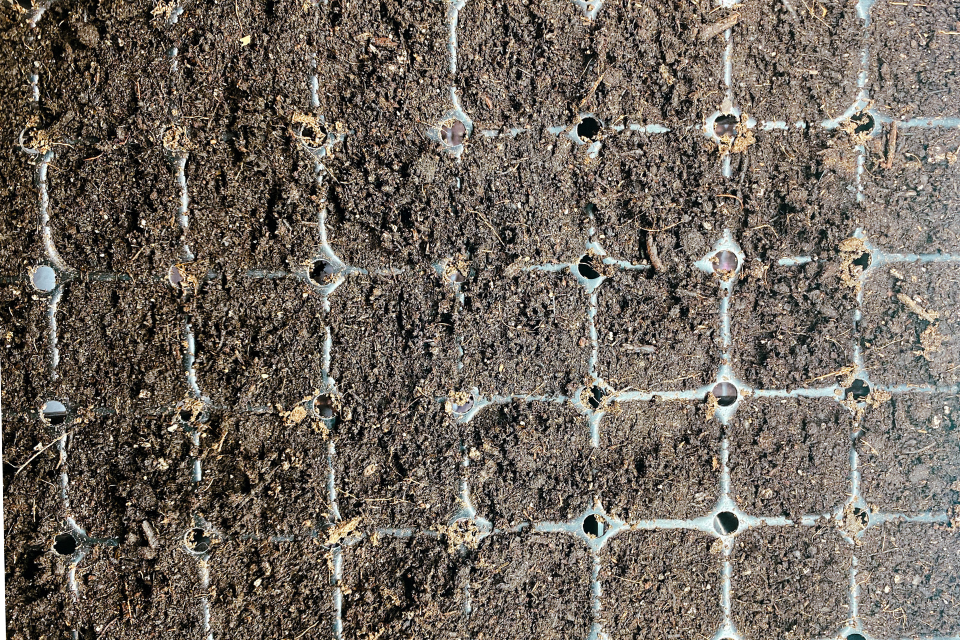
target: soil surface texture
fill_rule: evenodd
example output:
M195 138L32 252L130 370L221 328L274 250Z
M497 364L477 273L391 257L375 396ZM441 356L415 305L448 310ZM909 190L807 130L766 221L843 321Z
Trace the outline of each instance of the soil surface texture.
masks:
M8 637L17 640L167 639L532 640L906 638L932 639L960 635L957 538L960 527L960 37L957 1L841 1L345 0L77 0L0 0L0 375Z

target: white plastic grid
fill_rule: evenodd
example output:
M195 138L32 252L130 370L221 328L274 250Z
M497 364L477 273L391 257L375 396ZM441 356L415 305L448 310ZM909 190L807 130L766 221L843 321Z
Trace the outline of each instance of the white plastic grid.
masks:
M718 406L715 415L724 426L732 418L743 396L766 397L829 398L844 401L845 390L837 384L813 388L783 389L750 388L733 372L730 303L745 257L727 230L710 252L695 264L701 271L714 272L714 257L721 251L730 251L739 259L732 277L717 277L722 294L718 313L723 350L716 380L700 388L683 390L627 391L608 395L598 407L584 406L580 396L593 386L605 387L596 370L598 339L596 327L597 289L606 277L584 278L574 262L528 266L526 271L569 272L588 293L591 352L589 363L591 382L571 397L518 395L483 397L476 388L471 390L471 405L457 418L466 423L486 406L520 401L570 403L589 419L592 446L598 446L601 425L608 402L632 402L652 400L696 400L706 398L718 383L733 383L740 394L730 406ZM600 622L603 598L599 577L601 552L607 541L625 530L689 529L711 534L723 541L722 623L714 638L741 640L731 616L732 549L735 536L755 526L798 526L785 517L755 517L740 510L731 497L727 436L721 442L720 498L712 510L698 518L619 521L596 506L567 522L529 522L513 528L577 536L589 546L593 559L593 624L589 640L607 638ZM859 330L864 283L882 266L899 263L960 262L960 254L895 254L874 246L859 228L855 233L871 260L861 271L853 329L854 377L867 383L871 389L892 395L909 394L960 393L960 386L872 385L860 351ZM54 156L54 151L27 148L21 135L21 148L36 160L36 176L43 243L48 265L56 272L56 280L48 298L50 379L56 380L58 360L56 312L65 284L76 277L76 271L65 264L55 248L50 227L50 205L47 187L47 169ZM326 237L325 203L320 203L318 260L326 263L330 276L323 284L312 281L308 266L293 272L250 270L245 276L255 278L294 277L315 285L327 301L350 273L394 273L390 270L372 271L346 264L336 256ZM768 130L818 126L831 130L859 113L869 113L875 121L874 136L882 124L893 121L872 106L867 93L867 44L861 54L857 101L840 117L818 123L745 120L746 127ZM856 443L860 431L853 433L850 452L849 498L831 513L801 515L799 526L810 526L825 517L831 518L851 546L855 540L840 527L848 508L869 509L860 493ZM723 33L727 44L724 56L725 99L719 110L705 118L703 125L688 125L687 130L702 127L706 136L716 140L713 123L720 115L742 115L734 99L732 84L732 28ZM76 597L76 566L94 545L118 545L118 540L90 538L68 515L65 526L78 542L67 577L66 588ZM169 154L180 196L177 219L186 237L189 227L189 195L185 172L189 154L171 147ZM183 320L183 336L187 348L182 364L194 402L206 409L215 409L201 392L193 366L195 343L188 314ZM456 118L465 124L468 138L474 126L457 101L455 86L450 88L451 107L427 135L459 157L465 146L443 144L441 127ZM343 638L341 579L344 571L341 543L330 548L333 568L334 637ZM949 513L934 511L908 516L898 513L872 512L863 531L892 520L934 524L950 523ZM834 637L856 634L872 640L864 631L858 613L857 559L854 553L849 587L850 620ZM463 506L452 522L471 520L482 538L497 533L471 504L469 488L464 480L457 489ZM608 256L591 231L583 247L606 265L629 270L649 269L649 264L634 264ZM298 140L315 159L316 180L322 185L326 172L322 161L343 138L330 133L324 146L312 149L302 137ZM330 442L328 457L329 526L340 522L334 468L335 446ZM450 71L456 71L458 13L466 0L448 2ZM61 460L61 496L66 514L70 513L66 431L63 427L57 444ZM960 128L960 118L916 118L898 122L898 127ZM328 329L323 352L324 387L320 394L337 394L336 383L329 376L332 340ZM208 551L196 551L185 544L189 555L197 560L204 592L209 586ZM634 130L655 134L670 131L664 124L613 126L612 131ZM574 1L588 19L595 18L603 2ZM550 128L553 135L565 134L581 145L575 123ZM201 595L205 640L211 640L209 599ZM734 513L740 526L729 534L717 517L723 512ZM859 200L863 197L860 183L866 150L859 144L856 183ZM857 10L867 29L873 0L859 0ZM780 266L799 266L812 260L809 256L782 257ZM587 535L584 524L591 515L602 519L597 535ZM378 529L379 535L409 537L415 529ZM319 107L317 77L308 78L313 108ZM93 280L130 280L125 274L92 273ZM214 526L195 515L195 526L213 535L219 535ZM193 459L191 481L197 484L202 478L201 460ZM299 536L258 536L246 534L240 538L264 538L278 544ZM481 132L484 137L521 134L523 129ZM49 5L39 6L28 19L33 27ZM38 75L29 78L34 100L39 101ZM199 445L198 433L182 420L195 448ZM730 156L722 158L724 176L731 177ZM176 7L168 23L174 24L184 8ZM464 604L464 615L472 613L468 590ZM304 531L303 538L318 538L320 530ZM597 155L601 143L594 141L587 153ZM345 538L343 545L357 544L361 536ZM925 640L960 640L931 634ZM452 281L459 303L463 304L458 282ZM194 259L185 242L183 261ZM305 404L316 415L315 398ZM33 273L4 280L29 280ZM250 407L251 412L270 411L269 407ZM735 6L730 0L721 0L721 7ZM168 53L176 62L177 48ZM434 265L442 273L444 264Z

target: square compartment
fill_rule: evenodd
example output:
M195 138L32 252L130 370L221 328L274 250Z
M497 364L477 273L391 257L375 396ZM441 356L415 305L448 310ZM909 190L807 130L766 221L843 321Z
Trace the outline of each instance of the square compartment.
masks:
M731 478L731 496L740 509L753 516L766 517L786 516L796 521L803 515L819 515L831 512L848 498L850 490L850 451L855 422L848 409L833 399L795 398L747 398L741 404L728 429L730 439L728 464Z
M599 446L593 454L594 475L593 488L605 511L616 518L629 522L662 518L696 518L707 514L719 498L720 484L720 422L706 417L706 404L700 402L655 400L620 403L609 407L599 426L600 435Z
M570 404L516 401L511 404L486 406L465 425L466 436L465 447L470 464L464 469L473 502L479 516L492 521L494 527L505 528L522 522L551 521L565 521L577 517L592 505L589 487L589 466L593 450L590 444L590 428L586 418L578 413Z

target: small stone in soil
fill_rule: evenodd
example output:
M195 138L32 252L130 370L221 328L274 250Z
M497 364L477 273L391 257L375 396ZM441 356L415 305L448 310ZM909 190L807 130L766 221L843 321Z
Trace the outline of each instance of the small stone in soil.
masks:
M179 269L176 265L171 266L168 274L168 279L172 286L176 286L182 283L184 279L183 275Z

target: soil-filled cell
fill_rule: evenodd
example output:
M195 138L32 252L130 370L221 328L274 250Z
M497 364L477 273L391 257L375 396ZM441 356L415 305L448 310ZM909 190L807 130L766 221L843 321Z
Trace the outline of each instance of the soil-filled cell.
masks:
M5 411L25 411L38 408L48 399L62 391L51 374L51 350L48 312L51 294L42 294L33 290L27 282L0 287L0 341L0 364L3 370L2 404Z
M583 65L590 65L595 77L590 78L580 106L581 110L595 112L605 121L622 125L656 123L671 126L696 124L719 108L724 98L723 58L726 45L722 32L707 37L712 26L728 18L731 12L706 1L672 2L609 3L599 9L593 41L594 50L588 52Z
M299 538L293 541L231 540L214 546L209 561L210 587L210 628L215 637L282 638L305 637L313 633L319 638L333 626L333 589L329 551L321 545L321 540Z
M747 273L735 286L730 305L734 368L746 383L758 388L775 389L830 386L850 371L846 369L853 359L853 317L856 306L856 288L842 278L841 260L835 257L794 266L749 261L746 266Z
M464 109L471 115L477 129L496 129L528 126L538 131L542 128L572 124L583 101L601 73L589 40L591 25L573 3L563 0L508 0L504 2L479 0L466 3L459 13L457 37L457 80Z
M720 474L720 430L718 421L706 417L707 405L699 402L669 402L653 401L623 403L609 407L600 424L600 444L593 455L594 475L593 486L606 512L624 521L664 518L695 518L705 515L719 498Z
M179 197L174 168L168 153L153 137L131 132L125 145L103 150L92 144L79 143L75 146L57 146L47 171L48 208L52 239L58 253L69 267L84 272L92 271L152 273L162 271L180 257L182 230L176 219Z
M940 129L892 129L892 125L886 125L883 135L870 141L870 151L866 158L866 169L863 174L865 216L863 228L870 241L883 250L896 253L928 254L960 251L960 239L955 232L960 224L960 213L955 204L960 198L960 167L957 163L957 150L960 145L960 132Z
M773 632L788 640L816 637L831 637L841 629L850 616L848 599L849 577L853 548L835 529L821 526L805 527L776 528L764 527L746 532L738 536L731 557L733 567L731 583L732 619L745 640L760 640Z
M860 585L859 611L865 630L875 637L954 636L960 633L960 621L956 614L956 603L960 595L960 539L957 530L927 523L889 522L864 532L858 552L858 581Z
M405 411L385 415L373 407L366 407L347 396L343 401L334 429L336 450L332 460L340 514L347 521L359 518L360 527L409 527L430 528L447 524L459 508L461 449L461 431L442 404L429 397L416 401Z
M73 516L90 537L124 539L131 533L140 534L143 520L159 518L161 514L182 514L188 512L193 503L192 466L190 440L181 427L173 428L177 421L176 416L168 413L159 416L95 415L66 423L66 429L72 433L67 468L70 481L68 492Z
M138 409L170 406L188 394L188 385L183 363L184 345L184 316L175 291L168 282L135 281L131 282L75 282L67 285L59 302L57 314L59 364L57 369L64 395L74 407L104 408L122 412Z
M884 114L896 118L922 117L926 118L960 116L960 76L957 72L960 56L956 44L957 24L960 20L960 4L952 0L901 4L895 0L878 0L871 8L871 23L869 37L871 91L870 96Z
M507 405L491 405L480 411L466 426L467 438L465 442L469 465L464 469L470 490L472 502L481 516L492 521L495 527L508 527L520 522L565 521L578 516L591 506L589 486L590 428L586 419L569 404L518 401Z
M915 514L920 512L948 510L960 501L960 432L956 426L960 414L960 402L955 395L921 395L907 394L895 396L890 400L867 410L861 424L862 432L857 441L861 494L871 508L879 511Z
M343 638L361 640L378 636L411 640L438 640L462 637L462 622L467 563L459 554L450 550L445 540L420 534L407 537L380 536L366 539L356 545L342 548L343 576L340 583L343 594Z
M750 398L740 406L729 429L730 439L728 465L731 477L731 496L740 508L751 515L760 517L787 516L796 520L802 515L822 514L832 510L843 502L849 494L850 450L854 423L849 411L832 399L814 399Z
M190 320L195 336L197 382L201 391L216 405L233 409L270 406L277 406L288 411L323 387L323 356L327 330L321 294L311 285L292 277L260 278L235 272L203 283L197 296L186 302L195 311Z
M857 14L857 5L853 2L831 2L809 6L792 2L785 3L774 0L749 0L737 8L741 18L733 30L733 93L744 112L760 120L795 122L799 120L815 123L842 115L857 99L864 24Z
M319 113L333 131L355 130L376 134L381 142L399 144L422 139L427 125L440 121L447 110L453 107L450 97L449 60L447 49L450 34L446 16L447 6L427 1L397 2L391 1L380 3L336 1L323 5L315 71L319 85Z
M293 271L318 255L321 242L314 157L288 132L276 132L244 127L216 145L203 144L193 134L186 149L185 166L189 227L183 238L199 263L217 270L247 269L273 271Z
M714 537L699 532L678 530L648 531L623 532L610 540L601 552L600 584L603 596L601 613L604 630L612 640L631 640L639 637L664 639L678 636L701 640L711 638L722 621L721 601L722 557Z
M719 198L719 194L729 194L732 188L722 176L722 162L716 146L705 137L700 129L688 130L681 128L667 133L622 132L605 139L597 158L590 163L589 180L582 180L579 189L593 209L597 233L592 239L599 243L612 258L635 264L651 264L668 274L689 275L694 268L693 263L705 254L726 228L736 232L741 224L742 213L735 198Z
M387 275L351 274L331 295L329 320L332 339L330 373L340 393L365 406L386 413L403 413L418 398L432 398L449 393L456 367L457 352L447 305L449 301L441 280L433 268L421 265L415 272Z
M717 333L720 300L718 283L709 275L691 271L691 278L682 282L669 276L628 270L618 270L598 290L596 323L599 347L596 373L609 385L616 389L635 389L670 390L697 388L714 378L720 363L720 350Z
M458 328L463 351L461 376L468 388L476 386L482 395L505 394L524 394L547 396L572 392L586 382L590 346L587 313L587 294L567 268L557 272L530 271L517 273L516 267L486 269L463 283L464 305Z
M563 533L541 534L527 530L518 533L500 534L485 538L480 544L470 579L471 614L468 625L469 634L478 640L491 640L502 637L501 630L508 629L512 637L552 639L587 638L591 621L591 574L593 565L588 548L583 542Z
M740 189L726 192L741 198L737 205L742 207L743 229L738 239L747 257L773 261L788 257L833 255L842 241L864 224L861 206L857 203L856 176L858 155L854 139L845 131L828 131L818 126L796 127L790 122L787 130L751 130L756 142L748 147L736 172L744 177Z
M212 413L206 422L198 422L200 446L199 453L203 474L198 487L199 492L197 509L213 526L226 535L254 532L265 535L300 533L320 527L326 520L329 511L328 478L328 438L325 425L318 419L295 412L285 417L272 414L238 413Z
M956 384L960 378L960 310L955 302L960 293L960 265L931 263L923 265L911 264L896 264L881 267L869 275L864 287L862 342L865 364L873 383L888 385L907 384Z

